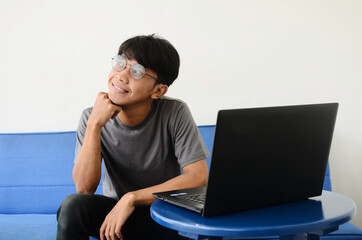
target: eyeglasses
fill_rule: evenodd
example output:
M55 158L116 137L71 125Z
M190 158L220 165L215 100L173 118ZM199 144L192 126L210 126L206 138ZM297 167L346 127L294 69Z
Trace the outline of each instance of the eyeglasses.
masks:
M145 69L142 65L137 63L132 65L128 64L126 59L126 58L121 55L118 55L112 58L112 67L115 71L119 72L123 71L126 67L128 65L131 67L130 70L130 74L132 78L136 80L140 80L146 75L153 78L157 81L159 80L155 77L148 74L147 74Z

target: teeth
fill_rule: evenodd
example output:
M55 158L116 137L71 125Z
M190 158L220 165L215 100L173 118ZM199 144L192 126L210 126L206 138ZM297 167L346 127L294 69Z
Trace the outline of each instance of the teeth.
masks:
M118 87L114 85L113 85L116 89L123 92L127 92L127 91Z

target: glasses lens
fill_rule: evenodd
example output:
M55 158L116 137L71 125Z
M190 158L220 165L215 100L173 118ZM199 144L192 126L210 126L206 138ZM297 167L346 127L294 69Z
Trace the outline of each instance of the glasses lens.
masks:
M119 55L118 55L113 58L112 59L112 66L114 70L119 72L123 70L126 66L127 62L125 58L123 56Z
M130 70L131 77L136 80L139 80L143 78L145 74L145 69L142 65L138 64L134 64L134 66L133 64Z

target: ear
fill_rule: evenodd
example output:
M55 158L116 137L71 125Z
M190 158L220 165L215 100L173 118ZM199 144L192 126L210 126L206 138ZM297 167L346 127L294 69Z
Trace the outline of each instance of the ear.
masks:
M151 96L151 98L155 100L156 99L160 98L166 94L168 90L168 86L163 84L159 84L155 86L154 91Z

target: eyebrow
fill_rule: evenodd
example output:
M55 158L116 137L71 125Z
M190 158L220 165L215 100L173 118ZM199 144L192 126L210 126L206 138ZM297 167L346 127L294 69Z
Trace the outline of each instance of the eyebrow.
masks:
M146 72L145 71L145 75L146 75L156 80L157 83L158 79L158 75L156 71L152 69L144 67L142 64L138 63L139 62L135 59L133 59L137 62L131 65L127 62L128 65L133 66L134 64L138 64L142 65L145 69L146 71L147 69L152 71L156 73L157 77L155 77L151 75ZM126 53L122 53L121 56L123 56L126 60L127 61L132 61L132 60L128 58Z
M138 63L139 62L135 59L129 59L127 55L127 54L124 53L120 56L123 56L126 60L128 62L129 61L133 61L133 60L137 62L131 65L130 64L126 63L131 66L135 64L139 64L143 66L144 67L142 64ZM146 67L145 68L146 70Z

